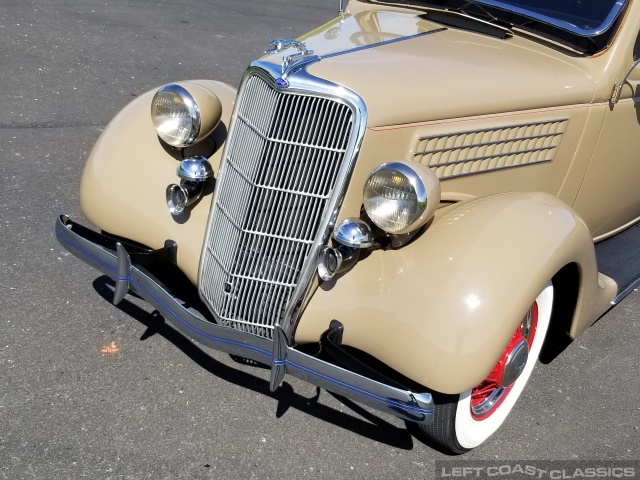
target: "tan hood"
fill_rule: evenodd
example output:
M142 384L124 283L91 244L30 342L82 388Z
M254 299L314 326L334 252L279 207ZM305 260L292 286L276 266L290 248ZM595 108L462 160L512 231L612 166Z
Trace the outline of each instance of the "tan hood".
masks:
M363 97L368 109L368 125L372 127L540 108L592 102L595 87L587 75L571 63L572 59L566 55L517 36L507 40L450 28L428 21L412 13L393 11L363 11L329 23L299 39L323 59L307 68L309 73L348 87ZM375 46L374 44L399 39L403 40ZM284 55L294 53L288 49ZM272 60L279 61L280 54ZM326 57L339 52L345 53Z

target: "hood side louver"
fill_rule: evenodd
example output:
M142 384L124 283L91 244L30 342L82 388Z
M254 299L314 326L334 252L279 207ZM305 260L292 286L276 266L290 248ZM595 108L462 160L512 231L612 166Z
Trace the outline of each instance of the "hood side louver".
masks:
M474 130L438 135L420 137L413 156L413 160L429 166L441 180L457 177L552 161L563 134L568 124L568 118L548 121L505 126L479 130Z

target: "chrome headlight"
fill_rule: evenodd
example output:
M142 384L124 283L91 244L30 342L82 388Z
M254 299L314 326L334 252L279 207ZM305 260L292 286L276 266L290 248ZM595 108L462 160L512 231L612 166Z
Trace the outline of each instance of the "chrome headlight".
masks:
M440 187L438 179L428 167L417 163L391 162L382 165L371 172L365 183L364 192L364 208L371 221L387 233L396 234L402 234L410 232L425 224L433 215L440 201Z
M151 116L158 135L164 142L175 147L187 147L207 137L216 127L220 121L222 113L222 104L218 96L205 85L192 81L176 84L169 84L159 89L153 97L151 107Z
M152 121L159 137L168 144L177 147L184 147L192 144L200 134L201 118L197 103L192 95L182 86L175 84L170 84L159 89L153 98L151 108Z

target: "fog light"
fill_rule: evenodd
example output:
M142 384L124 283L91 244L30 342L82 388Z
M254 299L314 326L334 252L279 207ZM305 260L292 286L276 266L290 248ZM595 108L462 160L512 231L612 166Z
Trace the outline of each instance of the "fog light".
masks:
M168 209L172 215L177 216L183 213L186 207L190 205L200 198L203 188L203 183L185 182L179 185L175 184L169 185L166 190L166 200Z

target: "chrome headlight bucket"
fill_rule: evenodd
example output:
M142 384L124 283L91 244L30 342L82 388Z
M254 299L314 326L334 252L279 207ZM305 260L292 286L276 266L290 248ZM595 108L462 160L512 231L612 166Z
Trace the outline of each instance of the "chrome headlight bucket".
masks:
M440 202L440 185L437 177L429 168L419 163L399 162L390 162L379 166L370 173L365 183L363 195L365 211L373 223L386 232L391 234L398 235L414 231L431 219Z
M179 84L170 84L160 88L153 97L151 104L151 115L153 123L159 138L169 145L180 148L189 146L208 136L218 124L222 113L222 106L218 97L208 89L196 83L190 82L183 82Z
M158 135L163 141L172 146L181 147L192 145L200 133L201 120L199 108L193 96L182 86L175 84L169 84L159 89L153 98L151 106L151 116Z

